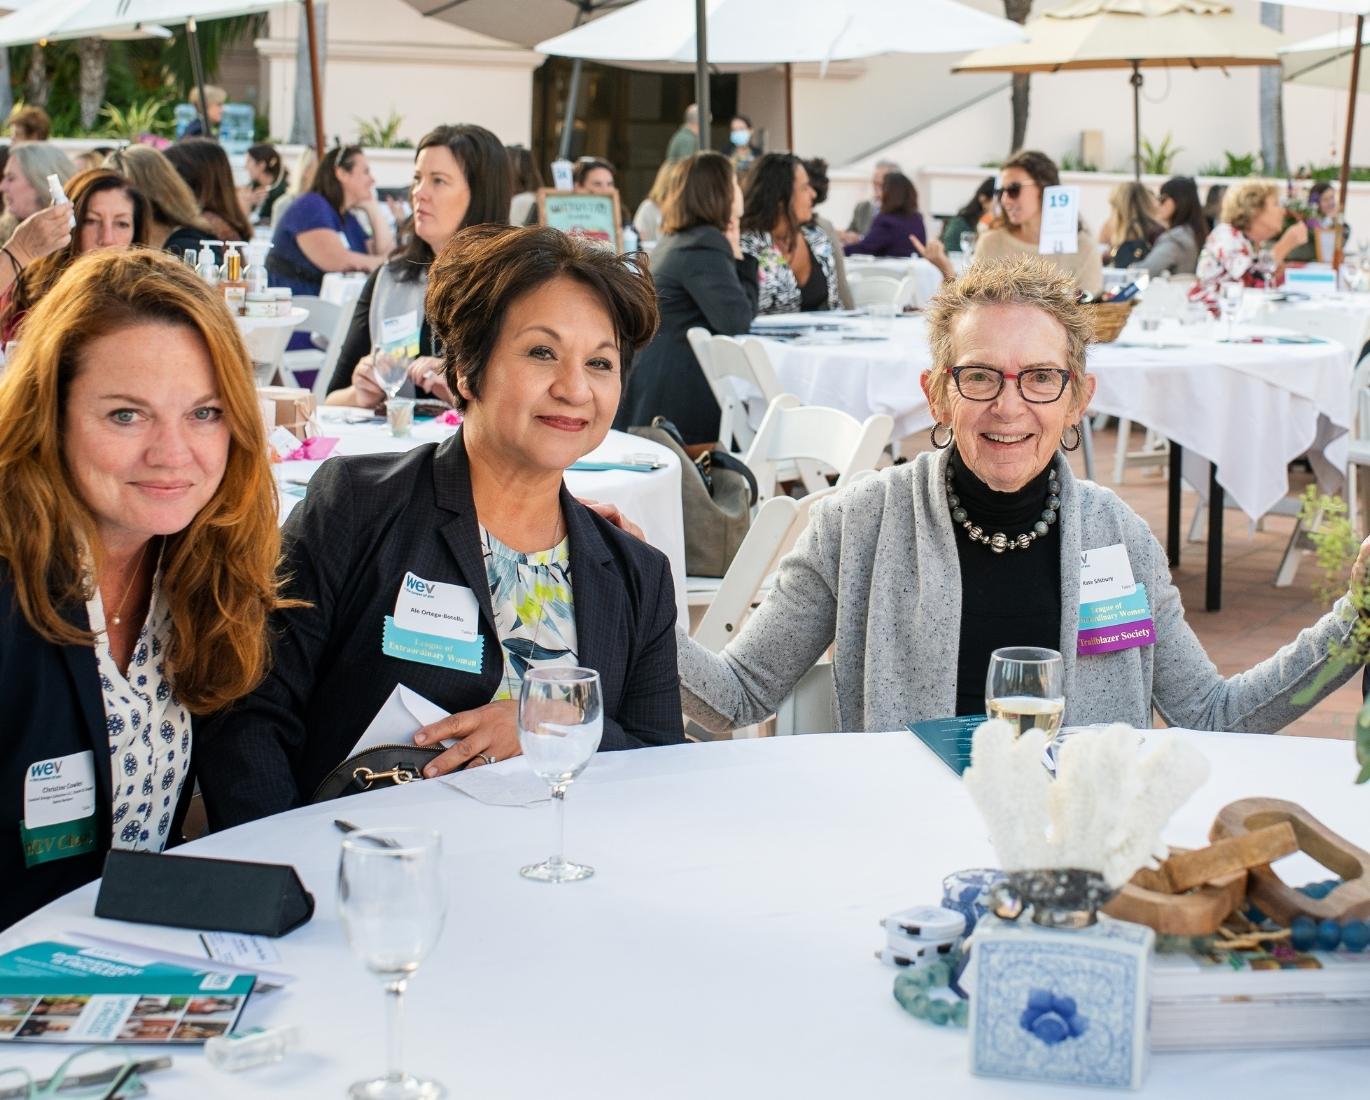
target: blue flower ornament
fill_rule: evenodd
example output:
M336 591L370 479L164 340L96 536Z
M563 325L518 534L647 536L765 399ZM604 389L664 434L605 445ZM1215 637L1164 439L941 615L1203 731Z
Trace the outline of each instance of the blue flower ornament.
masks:
M1027 1006L1020 1018L1020 1026L1044 1043L1050 1046L1083 1035L1088 1027L1088 1019L1078 1013L1075 1000L1070 997L1059 996L1046 989L1031 989L1029 993Z

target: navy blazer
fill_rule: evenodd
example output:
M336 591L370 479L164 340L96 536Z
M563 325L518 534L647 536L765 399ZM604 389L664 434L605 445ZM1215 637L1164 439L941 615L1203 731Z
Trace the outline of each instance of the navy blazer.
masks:
M453 714L491 701L503 678L502 648L496 633L462 433L438 445L421 446L408 452L329 459L311 480L307 496L285 523L285 595L311 604L273 615L273 669L260 688L213 719L197 740L197 769L212 829L226 827L306 804L326 777L343 761L396 686L402 683ZM563 486L560 505L566 518L579 663L601 675L604 710L603 750L683 741L674 632L676 611L670 566L663 553L621 531L573 499ZM484 662L478 675L384 655L381 647L384 624L408 571L426 580L463 585L479 599Z
M0 765L4 775L0 788L0 928L4 928L56 898L100 876L113 833L110 750L95 652L90 645L56 645L37 634L19 609L7 568L0 562L0 697L4 697L5 717L0 723ZM95 851L26 867L19 828L22 819L25 774L32 763L88 751L93 751L96 797L97 840ZM167 844L177 838L193 786L193 775L187 776ZM81 630L89 629L84 606L70 608L68 619Z

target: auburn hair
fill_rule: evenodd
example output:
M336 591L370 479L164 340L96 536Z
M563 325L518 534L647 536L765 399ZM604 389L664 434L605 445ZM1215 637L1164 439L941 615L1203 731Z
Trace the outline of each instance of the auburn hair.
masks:
M164 537L161 589L171 611L171 636L165 652L167 671L181 700L195 714L209 713L252 691L268 668L267 619L280 605L277 571L280 548L277 494L266 451L265 430L247 352L224 302L189 269L165 253L139 248L97 251L78 258L32 311L23 337L0 381L0 552L22 614L39 635L56 644L93 645L95 636L71 623L62 612L92 597L104 556L96 520L75 486L63 455L63 413L72 380L81 369L99 370L99 364L83 361L90 342L139 324L173 325L197 333L208 351L230 438L224 476L212 498L184 530Z

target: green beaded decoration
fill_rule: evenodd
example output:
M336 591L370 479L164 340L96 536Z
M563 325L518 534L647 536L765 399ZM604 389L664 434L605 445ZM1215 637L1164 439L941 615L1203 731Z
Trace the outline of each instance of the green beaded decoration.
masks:
M962 998L952 1001L928 995L931 991L947 987L960 958L959 954L946 959L938 960L925 967L907 969L895 977L893 988L894 998L907 1013L937 1026L966 1027L968 1019L968 1002Z

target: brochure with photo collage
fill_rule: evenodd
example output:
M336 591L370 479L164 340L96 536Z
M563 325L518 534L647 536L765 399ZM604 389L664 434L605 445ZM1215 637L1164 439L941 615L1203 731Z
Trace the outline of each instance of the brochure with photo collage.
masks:
M201 971L104 949L49 941L31 944L0 955L0 1041L31 1041L57 1043L198 1043L233 1030L254 984L253 975Z

